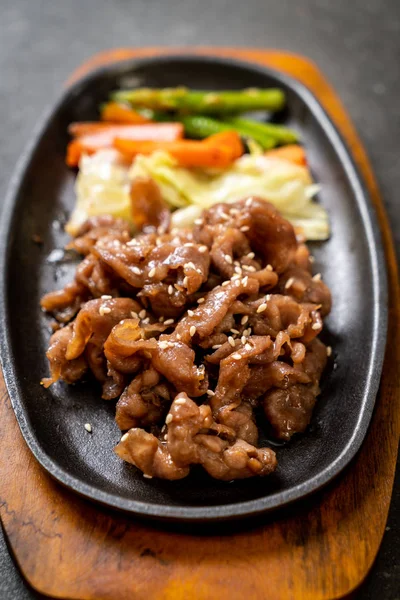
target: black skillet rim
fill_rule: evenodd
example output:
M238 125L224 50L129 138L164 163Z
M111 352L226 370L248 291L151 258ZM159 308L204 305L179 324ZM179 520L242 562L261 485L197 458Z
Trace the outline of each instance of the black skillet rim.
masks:
M386 263L377 217L369 194L348 147L334 124L317 99L307 87L295 79L273 69L237 59L192 54L170 53L147 58L122 60L94 70L64 90L57 100L47 111L34 130L31 138L20 158L11 179L1 216L0 231L0 272L4 274L9 256L9 238L12 234L14 207L28 165L53 115L63 104L66 96L74 93L85 83L103 73L139 66L144 66L171 61L217 63L246 69L268 75L276 80L277 84L284 83L301 97L320 124L337 153L353 189L368 241L372 270L374 302L373 319L373 340L364 395L366 399L353 435L342 453L327 467L316 476L287 490L254 500L217 506L184 507L145 503L107 493L70 475L57 465L42 449L39 441L31 430L18 394L12 348L7 321L7 286L4 276L0 278L0 330L4 334L0 357L6 385L20 429L29 448L42 467L60 483L84 497L112 508L147 518L169 521L192 522L209 522L254 516L283 507L315 492L327 484L347 466L357 453L365 437L372 415L380 380L385 350L388 315L388 297Z

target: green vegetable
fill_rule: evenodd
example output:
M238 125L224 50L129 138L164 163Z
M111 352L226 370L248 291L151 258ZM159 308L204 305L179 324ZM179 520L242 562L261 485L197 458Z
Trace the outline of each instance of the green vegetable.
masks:
M260 132L249 135L245 129L237 125L231 125L204 115L188 115L177 119L184 125L185 133L190 137L202 139L220 132L232 130L233 129L243 137L253 139L265 150L273 148L276 144L273 138Z
M189 114L194 113L216 114L223 113L236 113L261 110L278 111L282 109L285 103L285 96L283 91L275 88L265 89L250 88L238 91L194 91L183 87L158 89L144 88L117 91L111 94L112 100L120 102L127 102L137 108L146 108L154 110L171 110Z
M262 135L269 136L274 139L276 143L285 144L289 144L297 142L299 138L296 132L286 127L270 123L265 123L238 117L226 117L224 122L233 126L239 132L239 128L244 132L243 135L252 136L255 140L257 135Z

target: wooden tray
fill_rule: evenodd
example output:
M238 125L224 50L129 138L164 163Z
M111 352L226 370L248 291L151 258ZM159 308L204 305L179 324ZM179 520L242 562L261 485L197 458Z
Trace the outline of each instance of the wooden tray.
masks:
M321 493L286 510L258 520L237 525L229 523L220 528L203 526L201 530L183 526L179 528L153 526L97 507L67 491L49 477L36 462L23 441L0 375L0 433L0 503L1 517L14 555L23 573L31 585L42 593L53 597L86 600L207 600L214 598L221 600L331 600L350 593L365 577L377 553L385 528L394 476L400 427L399 386L400 343L399 324L400 301L396 262L389 228L377 187L363 147L338 98L313 63L301 57L277 51L200 48L197 53L233 57L274 67L300 80L318 97L346 139L369 188L381 227L388 265L390 293L389 349L386 356L379 397L370 429L360 452L350 468ZM160 53L184 52L188 49L117 49L97 55L76 71L71 80L75 80L97 66L124 58L149 56Z

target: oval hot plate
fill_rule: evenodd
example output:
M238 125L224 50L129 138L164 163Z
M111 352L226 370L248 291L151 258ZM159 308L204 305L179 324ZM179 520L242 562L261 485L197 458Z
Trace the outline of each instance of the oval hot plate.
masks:
M4 374L13 406L25 440L41 465L56 479L83 496L110 506L143 516L170 520L207 521L248 516L283 506L316 490L328 482L346 466L358 450L368 428L379 383L386 339L387 299L385 265L378 227L370 200L352 159L337 131L315 97L298 82L273 70L231 60L192 56L173 55L118 63L94 72L69 88L53 108L30 144L13 178L1 222L1 355ZM325 340L333 347L333 359L322 380L322 391L307 432L294 438L289 444L276 448L279 466L275 474L267 478L221 483L197 472L177 483L145 479L135 468L122 462L112 450L121 436L114 420L114 404L101 401L96 390L88 383L67 386L59 382L46 391L39 382L48 371L45 353L49 335L49 318L40 311L40 295L71 280L74 265L50 252L66 243L63 224L74 203L74 173L64 165L68 123L96 119L98 105L105 100L110 91L127 83L134 86L186 86L202 89L280 86L287 92L288 108L281 120L299 130L306 147L312 172L322 190L318 198L329 212L332 234L328 242L312 246L316 272L321 272L332 292L333 310L326 322ZM31 239L36 233L44 240L42 245L35 244ZM89 421L94 431L90 436L83 427Z

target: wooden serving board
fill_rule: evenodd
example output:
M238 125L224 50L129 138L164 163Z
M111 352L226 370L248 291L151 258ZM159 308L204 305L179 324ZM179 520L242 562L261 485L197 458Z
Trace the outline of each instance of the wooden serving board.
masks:
M366 154L340 101L314 64L305 58L277 51L221 48L182 49L151 48L114 50L96 56L76 71L71 80L77 79L95 67L121 59L165 53L194 51L203 54L233 57L273 67L301 80L318 97L347 140L369 188L381 227L388 265L390 292L389 342L378 400L370 429L360 452L350 467L323 492L286 510L255 521L197 530L186 525L175 528L147 524L96 506L67 491L48 476L36 462L23 441L1 377L0 432L0 503L1 517L15 558L29 583L40 592L53 597L86 600L208 600L215 598L222 600L331 600L348 594L357 587L366 575L377 553L385 528L394 476L400 427L399 392L400 337L399 324L400 301L396 262L389 228L382 202Z

